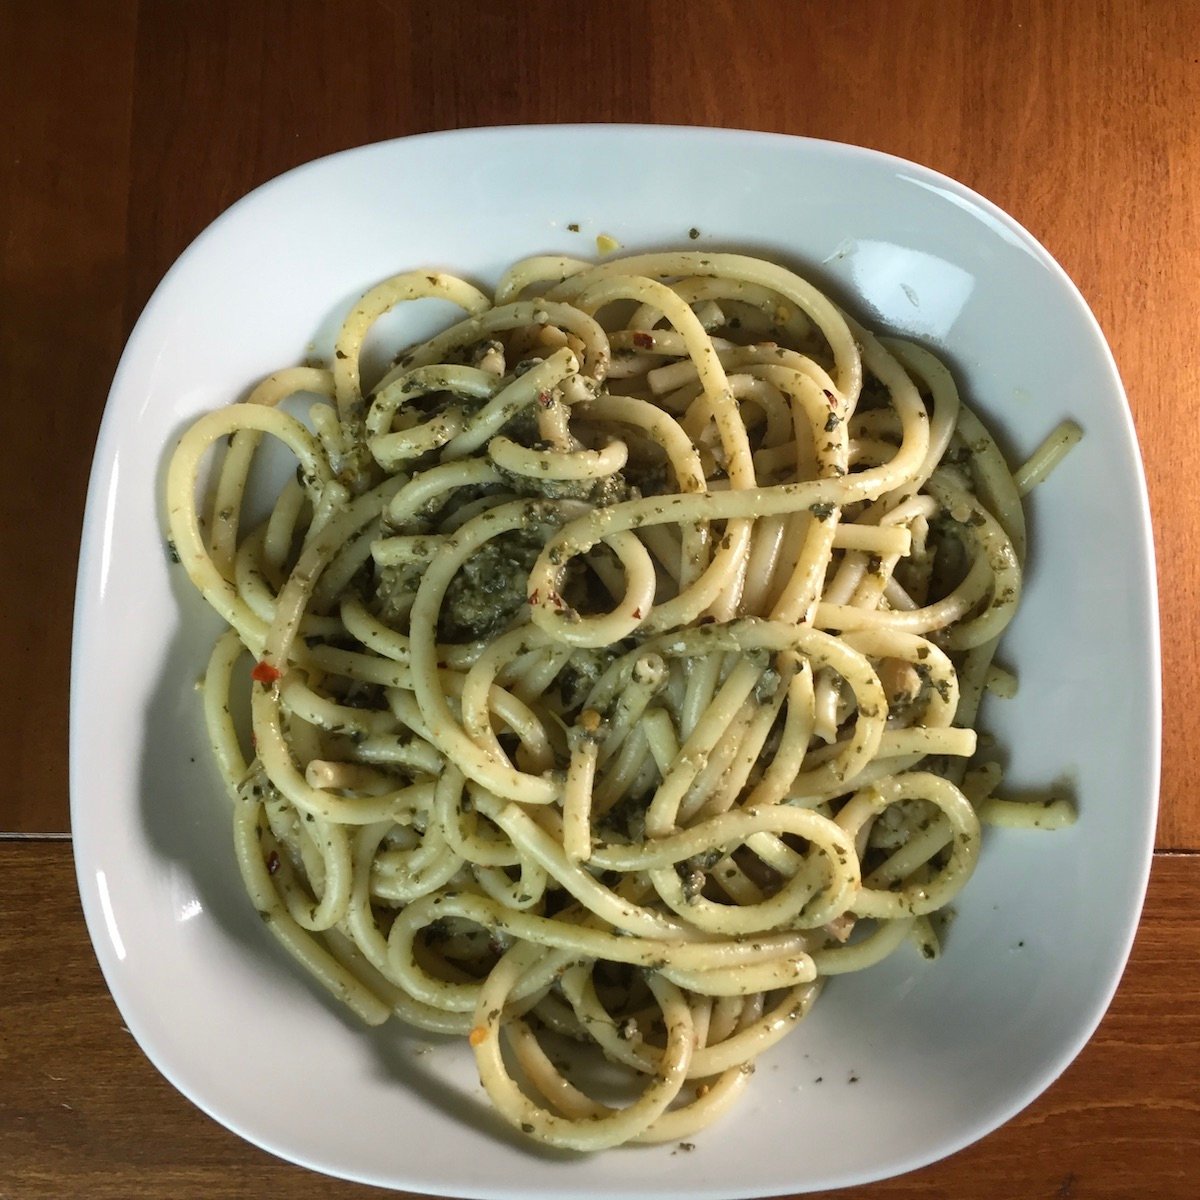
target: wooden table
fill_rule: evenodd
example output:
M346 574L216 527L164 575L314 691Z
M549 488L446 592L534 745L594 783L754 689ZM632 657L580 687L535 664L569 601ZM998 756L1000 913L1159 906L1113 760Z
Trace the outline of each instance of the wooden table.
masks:
M1196 1197L1200 1184L1200 796L1188 771L1200 752L1200 721L1190 696L1200 669L1195 608L1200 591L1200 511L1191 446L1200 388L1196 319L1200 252L1200 5L1183 0L1009 0L848 0L844 3L460 3L111 0L0 0L0 430L0 625L7 635L0 717L12 755L0 816L0 1197L363 1197L378 1192L325 1179L270 1158L200 1114L159 1077L127 1034L100 978L77 903L68 831L67 750L68 664L75 554L94 437L120 349L148 295L182 248L235 198L295 164L348 146L432 129L521 122L624 121L725 125L804 134L873 146L952 174L1014 213L1057 256L1094 308L1121 366L1142 442L1156 523L1166 664L1163 786L1158 848L1142 927L1123 984L1101 1029L1065 1076L1009 1126L944 1163L859 1191L872 1197Z

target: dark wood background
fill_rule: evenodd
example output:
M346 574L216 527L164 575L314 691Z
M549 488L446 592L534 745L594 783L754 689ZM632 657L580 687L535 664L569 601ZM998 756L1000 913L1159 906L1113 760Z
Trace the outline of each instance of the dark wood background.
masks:
M8 779L0 812L0 1200L40 1197L362 1197L386 1194L325 1179L271 1159L200 1114L157 1075L128 1035L101 981L78 908L68 834L67 751L68 662L76 553L93 441L118 356L141 308L176 255L223 209L253 187L303 161L358 144L434 129L529 122L622 121L718 125L810 135L876 147L954 175L1013 213L1064 265L1096 312L1120 364L1142 444L1156 525L1164 653L1164 770L1156 858L1141 933L1111 1012L1081 1057L1043 1097L1001 1131L939 1165L859 1191L873 1199L1183 1197L1200 1195L1200 801L1190 771L1200 749L1196 607L1200 588L1200 512L1189 445L1200 405L1197 323L1200 246L1200 5L1188 0L907 0L648 2L403 3L398 0L0 0L0 612L7 686L0 688L0 728L8 729Z

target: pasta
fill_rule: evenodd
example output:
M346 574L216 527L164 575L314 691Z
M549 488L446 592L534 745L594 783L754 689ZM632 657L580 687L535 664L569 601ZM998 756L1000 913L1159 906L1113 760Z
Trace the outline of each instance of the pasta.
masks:
M795 1028L828 977L866 968L908 943L935 958L938 918L972 875L982 825L1061 825L1074 818L1070 803L1002 800L997 762L976 762L975 718L984 691L1013 695L1016 679L992 660L1020 596L1026 532L1020 500L1079 434L1062 426L1015 476L937 358L915 344L869 334L809 283L777 265L738 255L677 252L586 262L548 255L515 263L491 296L441 271L401 273L366 292L342 324L330 365L284 369L261 382L246 401L202 416L182 437L171 458L166 498L174 555L227 626L203 676L204 713L215 760L232 801L236 857L251 901L285 949L366 1022L400 1021L468 1041L489 1096L506 1122L541 1142L582 1151L686 1137L718 1118L746 1087L755 1059ZM363 380L363 343L378 319L400 304L432 298L456 304L463 319L399 354L379 379ZM250 481L267 434L297 463L264 519L253 518ZM231 696L249 691L253 741L243 745L230 712ZM579 1073L589 1061L617 1075L597 1091Z

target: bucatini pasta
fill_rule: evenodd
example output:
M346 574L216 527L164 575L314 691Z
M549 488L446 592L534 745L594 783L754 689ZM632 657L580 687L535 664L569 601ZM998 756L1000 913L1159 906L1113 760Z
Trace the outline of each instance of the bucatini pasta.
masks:
M1067 424L1014 474L935 356L914 344L867 333L806 281L772 263L730 254L660 253L590 263L548 255L516 263L491 296L441 271L408 271L371 288L343 322L330 367L288 368L266 378L246 401L200 417L173 452L167 490L171 542L190 579L230 626L213 649L202 692L213 752L233 804L236 854L250 898L287 951L367 1022L401 1021L469 1042L486 1090L504 1119L539 1141L580 1150L687 1137L723 1113L747 1085L753 1060L795 1028L827 977L866 968L907 943L937 956L933 921L971 877L984 824L1053 826L1074 819L1071 805L998 799L999 765L976 757L975 717L984 690L1012 696L1016 679L991 660L1021 595L1025 529L1020 498L1080 435ZM400 304L431 297L457 304L464 319L401 353L380 379L361 377L362 342L377 319ZM264 435L283 443L298 465L262 523L247 519L248 485ZM562 1048L601 1055L627 1078L627 1103L602 1102L564 1067ZM231 689L250 687L253 741L241 741L228 708ZM307 423L279 405L307 395L313 402ZM198 495L213 447L220 448L206 501Z

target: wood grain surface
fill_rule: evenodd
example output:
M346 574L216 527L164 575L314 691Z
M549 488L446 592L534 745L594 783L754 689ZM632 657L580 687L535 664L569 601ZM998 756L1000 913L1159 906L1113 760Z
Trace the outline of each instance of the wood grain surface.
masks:
M332 1180L285 1164L244 1142L202 1114L168 1084L136 1048L106 990L84 930L66 843L0 844L0 905L20 905L23 920L8 923L0 943L0 979L5 980L5 1035L0 1045L0 1200L127 1200L131 1197L179 1200L228 1200L258 1198L358 1200L398 1194ZM1200 1178L1200 978L1181 973L1179 964L1200 961L1200 879L1189 856L1162 856L1151 881L1149 902L1124 981L1104 1022L1078 1059L1043 1096L1007 1126L949 1160L859 1191L873 1200L1127 1200L1154 1195L1169 1200L1194 1200Z
M1111 1014L1076 1064L1027 1112L978 1146L929 1169L861 1191L873 1197L1193 1197L1200 1193L1200 924L1200 796L1186 773L1200 749L1200 719L1189 692L1199 673L1200 515L1185 432L1200 410L1196 280L1200 274L1200 4L1170 0L881 0L654 3L523 0L521 4L360 0L0 0L0 617L10 686L0 689L0 720L15 750L0 810L0 1197L366 1196L372 1193L275 1162L214 1125L161 1080L125 1032L97 972L75 896L67 834L67 692L74 571L91 453L114 367L137 315L175 256L217 215L248 190L296 164L357 144L434 129L529 122L618 121L719 125L803 134L872 146L950 173L1007 209L1056 255L1095 311L1121 368L1141 442L1156 529L1164 652L1164 767L1156 865L1139 943Z

